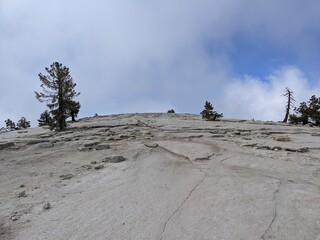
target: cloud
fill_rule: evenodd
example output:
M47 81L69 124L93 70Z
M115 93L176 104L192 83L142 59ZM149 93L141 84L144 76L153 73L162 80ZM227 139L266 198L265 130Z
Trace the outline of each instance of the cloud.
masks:
M296 66L285 66L269 75L265 79L261 79L251 76L245 76L241 78L234 79L229 83L225 85L224 91L226 94L223 98L222 104L225 110L227 116L248 119L272 120L277 121L275 120L281 121L284 116L285 108L287 99L283 95L287 87L294 92L294 97L296 100L295 106L299 106L299 102L306 101L314 94L320 90L320 86L310 86L306 77Z
M82 105L79 116L126 112L162 111L167 108L174 108L179 112L199 113L205 100L211 100L217 106L227 110L224 116L241 117L249 117L278 119L278 112L266 115L257 104L265 104L262 99L270 97L270 90L274 95L283 93L282 82L271 79L283 77L278 71L287 64L294 64L298 67L286 67L292 69L300 69L301 76L296 81L304 80L306 85L319 80L320 73L315 63L319 61L320 46L318 42L320 34L319 15L317 11L320 7L318 0L311 0L307 2L278 0L263 1L245 0L240 2L235 0L219 1L166 0L162 1L95 0L91 1L77 0L48 2L37 0L20 1L16 0L0 0L0 73L1 89L0 126L8 116L16 121L22 116L26 116L36 126L36 119L46 107L35 101L34 91L40 90L40 81L36 75L55 61L59 61L68 66L81 94L79 98ZM274 58L280 57L279 48L292 57L289 63L282 63L269 71L270 76L250 76L250 72L236 72L238 62L232 59L232 52L240 48L239 39L249 45L258 48L268 45L268 50L274 51L270 56ZM263 94L256 97L256 105L251 103L245 97L239 98L247 104L252 104L251 110L239 111L226 103L230 90L238 88L245 90L249 86L253 86ZM258 57L263 58L267 55L262 52ZM272 81L282 86L273 86ZM256 67L253 61L252 68ZM244 52L243 58L247 57Z

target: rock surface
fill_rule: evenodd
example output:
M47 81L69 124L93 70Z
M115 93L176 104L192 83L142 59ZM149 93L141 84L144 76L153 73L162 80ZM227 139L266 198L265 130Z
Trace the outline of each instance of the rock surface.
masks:
M204 121L197 115L189 115L148 113L104 116L83 119L70 125L68 131L54 132L41 128L33 128L22 134L16 131L0 133L0 144L10 144L0 148L0 238L5 240L14 239L45 239L49 240L76 239L154 239L159 240L194 239L227 240L242 239L315 240L320 238L320 140L319 129L271 122L224 120L212 122ZM21 183L26 194L18 198Z
M0 150L7 148L12 147L14 146L14 142L0 142Z

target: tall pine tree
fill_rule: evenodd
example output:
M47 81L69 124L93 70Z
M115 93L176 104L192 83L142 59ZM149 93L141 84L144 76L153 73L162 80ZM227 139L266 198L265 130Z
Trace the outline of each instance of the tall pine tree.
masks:
M73 101L73 99L79 95L75 90L76 85L70 75L69 69L58 62L54 62L49 68L45 68L47 75L39 74L40 81L42 82L41 87L44 92L35 92L37 99L41 102L46 102L48 106L53 117L53 128L58 128L56 129L63 130L66 126L66 119L70 110L69 107L69 103Z

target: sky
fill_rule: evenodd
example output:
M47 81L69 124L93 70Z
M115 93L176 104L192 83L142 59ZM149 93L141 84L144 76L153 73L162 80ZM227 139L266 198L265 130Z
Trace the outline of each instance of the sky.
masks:
M90 0L47 1L39 0L0 0L0 127L5 125L4 121L9 118L16 122L23 116L31 121L32 126L36 126L40 114L47 109L44 103L37 102L34 91L41 91L38 73L45 73L45 68L57 61L68 67L75 83L77 92L82 92L77 99L81 104L79 117L120 113L166 112L173 108L177 113L190 113L199 114L203 107L205 101L210 101L218 112L223 113L225 118L250 119L280 121L284 118L286 99L283 95L287 86L293 91L297 106L301 101L308 101L313 94L320 96L320 0L314 0L203 0L199 1L193 0Z

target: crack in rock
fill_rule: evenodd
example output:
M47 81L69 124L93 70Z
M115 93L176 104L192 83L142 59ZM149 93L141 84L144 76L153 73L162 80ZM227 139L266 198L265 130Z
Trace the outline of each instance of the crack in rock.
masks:
M202 184L206 177L206 176L202 178L200 182L195 185L188 195L184 200L178 207L169 217L165 222L162 230L160 240L164 239L163 238L163 235L166 229L169 222L183 206L190 197L192 194L200 184Z
M277 200L279 192L282 182L280 181L276 190L274 193L273 201L275 202L274 209L274 214L272 219L268 227L265 231L261 238L261 239L265 240L268 239L273 238L275 237L271 235L268 233L272 230L272 226L274 222L277 217L278 213L277 212L278 201Z
M182 158L189 162L192 166L193 164L189 157L185 156L181 154L176 153L164 147L160 146L157 147L171 154L171 155L175 155L174 156Z
M222 163L227 160L235 156L232 156L234 155L227 157L221 160L220 159L220 163Z
M212 154L211 154L206 157L195 158L195 161L200 161L207 160L211 160L209 159L215 155L214 153Z

